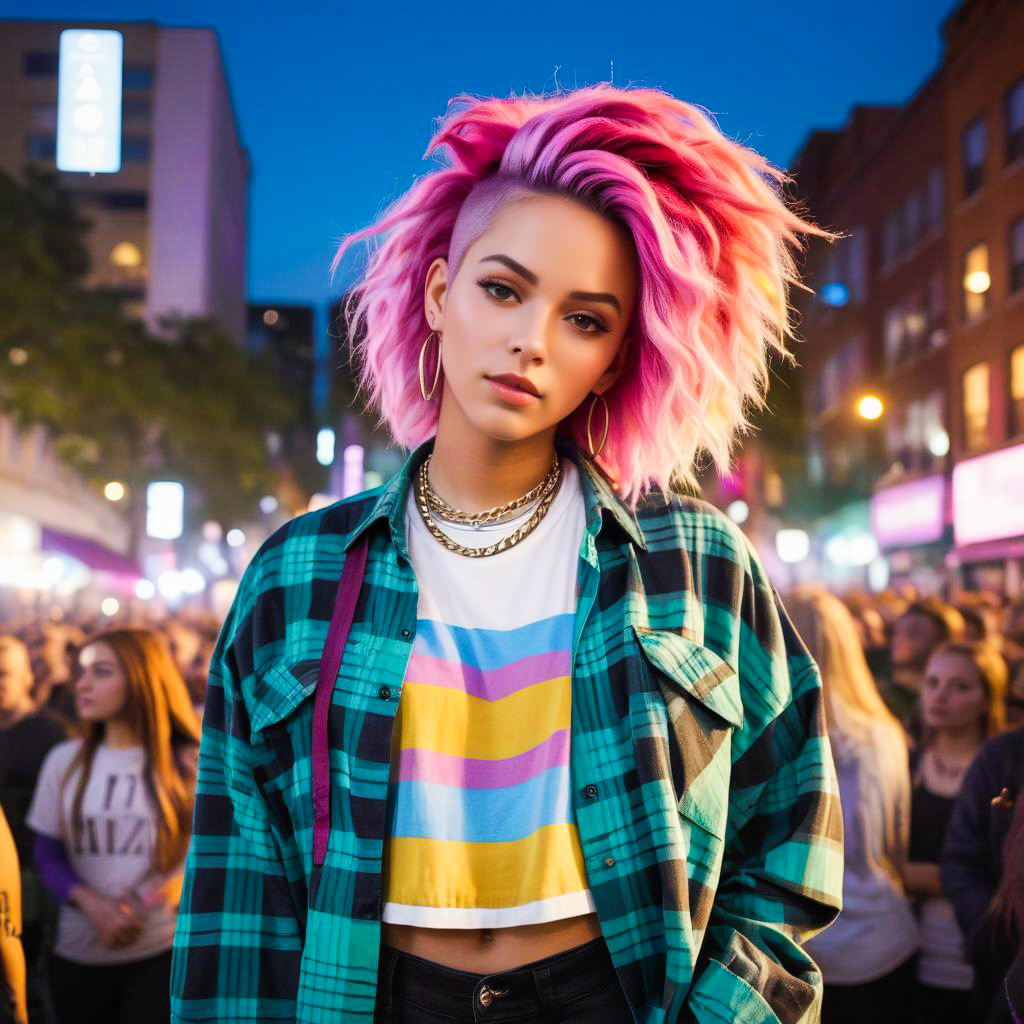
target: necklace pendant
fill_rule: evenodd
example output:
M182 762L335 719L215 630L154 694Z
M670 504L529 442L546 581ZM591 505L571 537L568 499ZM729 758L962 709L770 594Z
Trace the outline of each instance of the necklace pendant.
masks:
M472 525L473 531L478 531L481 527L481 523L478 521L473 521Z

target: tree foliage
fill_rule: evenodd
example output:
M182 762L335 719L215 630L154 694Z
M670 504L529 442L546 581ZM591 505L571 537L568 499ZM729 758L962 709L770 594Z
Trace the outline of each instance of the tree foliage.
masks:
M20 425L42 424L50 432L57 454L67 465L97 484L116 477L140 491L150 479L177 477L199 496L202 515L225 520L252 514L255 500L274 488L274 475L267 453L266 436L294 416L294 398L283 391L265 358L252 357L208 319L186 318L164 320L157 336L126 315L117 294L86 288L88 222L78 214L72 200L58 189L55 174L29 169L22 183L0 172L0 398L0 408Z

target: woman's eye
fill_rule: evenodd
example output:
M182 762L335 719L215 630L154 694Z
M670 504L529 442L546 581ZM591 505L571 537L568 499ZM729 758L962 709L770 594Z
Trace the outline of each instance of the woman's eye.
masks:
M499 281L489 279L485 279L478 282L480 287L497 299L502 300L506 299L510 296L515 294L513 290L507 285ZM499 289L507 294L496 294L490 289Z
M582 325L578 323L575 325L584 329L588 324L593 325L593 329L586 329L584 333L605 333L608 329L601 322L587 314L574 314L569 318L574 321L582 320L586 323Z

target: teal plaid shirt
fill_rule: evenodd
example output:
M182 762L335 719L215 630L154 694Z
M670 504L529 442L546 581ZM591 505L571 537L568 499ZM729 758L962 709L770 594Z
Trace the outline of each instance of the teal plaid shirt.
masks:
M561 440L558 447L578 463L586 510L572 656L571 778L573 807L589 883L605 940L637 1022L810 1022L819 1017L821 976L799 944L831 922L841 905L842 829L834 772L824 728L819 674L743 533L711 505L696 499L653 493L632 515L602 475ZM266 541L246 572L212 658L203 726L194 825L174 946L171 997L174 1021L372 1022L381 932L382 861L392 728L416 629L417 583L408 555L404 524L408 487L431 442L426 443L386 485L290 521ZM346 551L365 533L370 543L366 573L330 707L331 834L323 868L312 867L311 728L317 672Z

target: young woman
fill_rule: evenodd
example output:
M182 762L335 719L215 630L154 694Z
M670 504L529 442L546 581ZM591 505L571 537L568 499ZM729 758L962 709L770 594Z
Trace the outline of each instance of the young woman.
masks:
M195 750L200 730L184 683L161 636L150 630L122 629L101 635L81 649L80 675L74 685L77 713L84 727L84 737L55 746L44 763L27 821L36 834L36 862L43 880L61 903L51 974L54 1001L60 1024L91 1021L135 1022L167 1020L170 953L193 803Z
M806 586L786 597L786 608L821 671L829 741L835 759L843 814L845 861L842 910L833 925L805 945L824 976L823 1023L830 1024L869 1020L876 1024L906 1024L911 1018L914 956L919 946L918 927L903 887L900 873L907 856L911 806L906 737L900 724L887 709L871 677L852 615L838 599L818 587Z
M940 855L956 799L968 768L986 738L996 734L1005 724L1006 663L996 649L982 642L964 642L939 645L928 660L921 695L922 743L910 759L913 783L909 861L903 871L908 890L918 898L918 912L923 944L917 967L917 1020L929 1022L959 1022L970 1019L970 995L973 978L952 904L943 893L939 869Z
M399 443L415 449L400 472L380 488L290 522L267 542L249 567L219 640L209 677L195 821L175 948L171 1005L176 1020L543 1021L793 1020L815 1012L821 978L799 944L835 916L841 884L841 822L821 709L819 676L742 533L711 506L667 492L669 479L691 481L698 450L727 465L732 438L765 380L767 348L783 351L795 231L812 230L779 199L779 172L720 134L703 113L660 92L599 86L545 99L460 100L431 145L449 150L453 165L424 178L360 238L386 232L347 308L367 392Z

